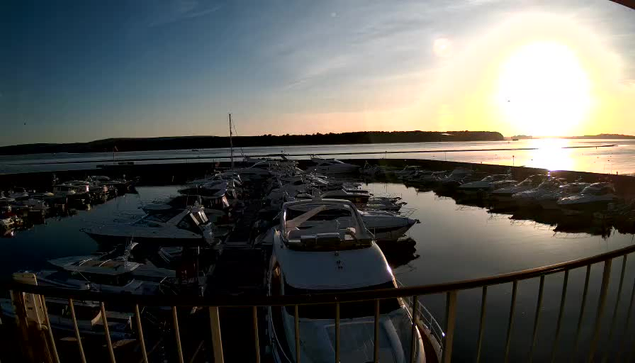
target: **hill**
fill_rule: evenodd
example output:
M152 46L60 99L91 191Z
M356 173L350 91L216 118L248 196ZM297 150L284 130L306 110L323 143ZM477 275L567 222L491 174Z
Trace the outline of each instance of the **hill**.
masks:
M311 145L357 144L387 143L470 141L499 141L505 139L499 132L469 131L432 132L417 131L395 132L370 132L358 132L303 135L279 135L239 136L233 138L234 147L268 146ZM215 148L229 148L229 137L209 136L180 136L178 137L132 138L113 138L81 143L63 143L59 144L45 143L16 145L0 147L0 155L34 154L41 153L84 153L93 152L167 150Z

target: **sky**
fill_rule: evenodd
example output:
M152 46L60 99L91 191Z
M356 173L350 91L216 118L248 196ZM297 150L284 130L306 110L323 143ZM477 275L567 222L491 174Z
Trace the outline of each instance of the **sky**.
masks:
M41 142L80 142L113 137L142 137L192 135L228 135L227 113L232 113L238 135L323 133L371 130L385 131L402 130L496 130L506 135L560 136L605 133L635 134L635 11L605 0L573 1L568 0L528 1L464 0L460 1L298 0L219 1L177 0L47 1L7 0L0 2L0 145Z

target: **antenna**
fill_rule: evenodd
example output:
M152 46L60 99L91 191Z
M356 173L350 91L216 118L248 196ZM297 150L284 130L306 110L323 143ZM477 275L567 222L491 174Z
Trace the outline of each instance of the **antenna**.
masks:
M232 124L231 113L229 113L229 128L230 134L229 132L230 148L230 153L231 167L233 170L234 166L233 147L233 138L232 140L233 135L232 128Z

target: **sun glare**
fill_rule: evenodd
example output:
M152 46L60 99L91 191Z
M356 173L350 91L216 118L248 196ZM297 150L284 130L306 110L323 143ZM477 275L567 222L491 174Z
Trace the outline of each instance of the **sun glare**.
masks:
M526 134L534 136L556 136L567 135L575 131L577 125L581 123L588 115L592 101L589 78L576 55L570 48L562 44L550 42L538 42L524 45L509 56L500 68L498 100L505 121L520 134Z

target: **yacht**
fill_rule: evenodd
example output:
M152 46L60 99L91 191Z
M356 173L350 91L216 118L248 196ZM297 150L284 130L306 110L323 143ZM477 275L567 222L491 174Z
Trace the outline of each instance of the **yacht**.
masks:
M509 174L493 174L495 175L490 175L478 181L468 182L463 184L459 186L458 190L465 194L473 194L481 192L488 192L493 191L500 188L507 187L513 185L515 185L519 182L512 180Z
M463 184L465 180L473 174L471 170L463 168L458 168L453 170L450 174L444 177L438 179L438 184L441 189L452 189L456 188L462 184Z
M402 216L386 211L360 211L363 221L367 228L374 235L376 242L391 242L396 241L400 238L412 227L421 221Z
M75 300L73 303L77 322L77 327L82 337L93 336L103 336L105 332L103 320L99 302ZM73 321L69 304L67 299L63 299L48 297L46 299L46 305L51 328L60 334L74 334L75 330L75 326ZM107 310L106 315L111 340L116 341L134 339L132 324L133 313L117 312ZM11 299L5 298L0 298L0 308L2 316L12 320L16 318L14 307Z
M321 195L322 198L331 199L335 199L348 200L358 205L365 204L370 200L371 194L367 190L357 189L343 189L333 190L327 191Z
M171 208L160 209L143 217L136 221L128 224L121 223L86 228L82 230L100 244L106 246L125 245L132 240L146 247L175 246L187 246L191 247L202 246L211 246L215 245L211 222L207 218L204 208L199 206L188 206L184 211Z
M561 208L569 211L582 212L591 212L606 209L609 204L616 201L615 190L612 184L603 182L599 183L594 183L586 187L578 194L566 197L560 198L557 203Z
M351 174L358 173L361 168L357 165L346 163L336 159L325 159L314 157L310 159L315 165L310 167L306 170L324 174Z
M590 185L589 183L581 182L574 182L562 185L556 190L549 193L542 194L536 198L537 201L543 209L548 210L558 210L561 208L557 203L560 198L567 197L576 194L580 193L583 189Z
M496 202L509 202L513 200L512 196L515 194L536 188L541 183L546 179L545 175L536 174L528 177L522 181L520 183L500 188L493 191L490 196L491 199Z
M512 199L518 206L527 207L539 207L538 200L544 196L558 191L560 187L563 183L559 180L554 178L550 178L541 183L538 187L528 190L517 193L512 195Z
M39 285L82 290L90 290L111 293L126 293L140 295L154 295L162 293L162 284L176 277L175 271L157 268L153 266L149 266L121 258L109 259L94 255L87 256L72 256L50 260L47 263L54 268L50 270L43 270L35 273Z
M223 180L217 180L219 181L214 181L201 185L192 186L179 190L179 193L189 196L199 196L202 200L202 205L209 208L223 209L229 207L229 202L227 198L228 188L228 182Z
M279 226L273 231L273 248L268 279L268 293L272 296L355 291L373 289L397 288L395 278L383 254L374 241L355 206L350 201L338 200L315 200L290 202L283 205ZM269 342L275 362L294 362L297 352L302 362L332 362L334 357L335 313L333 305L305 305L298 308L299 317L300 353L295 350L294 306L280 307L268 307L267 321ZM340 304L340 362L367 362L373 360L374 344L374 301ZM383 299L380 304L379 362L409 362L411 345L413 320L410 312L402 299ZM415 362L425 362L427 353L440 358L440 352L429 352L424 346L424 340L435 339L423 329L414 329Z

